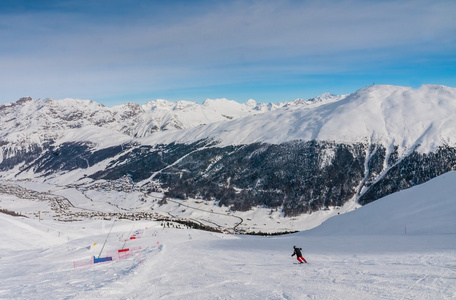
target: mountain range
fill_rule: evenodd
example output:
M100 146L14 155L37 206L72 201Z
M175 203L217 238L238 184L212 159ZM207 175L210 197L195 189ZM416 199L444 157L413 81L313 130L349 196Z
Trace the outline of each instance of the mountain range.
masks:
M427 84L417 89L406 87L373 85L344 96L327 94L307 100L299 99L289 102L264 104L250 100L243 104L225 99L207 100L202 104L186 101L173 102L158 100L141 105L130 103L110 108L89 100L64 99L60 100L23 98L15 102L0 106L0 180L25 179L51 182L60 184L89 186L95 182L128 179L132 185L146 192L156 191L164 193L165 197L211 199L234 210L247 210L258 206L282 210L285 216L293 216L352 203L365 204L397 191L417 185L456 168L456 88Z

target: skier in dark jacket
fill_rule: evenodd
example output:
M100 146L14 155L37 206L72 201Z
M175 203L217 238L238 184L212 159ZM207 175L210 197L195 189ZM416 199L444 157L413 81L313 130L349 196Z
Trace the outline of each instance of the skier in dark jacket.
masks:
M291 256L293 257L295 255L297 256L297 260L301 263L307 263L307 262L303 257L301 252L302 248L298 248L295 246L293 246L294 250L294 252Z

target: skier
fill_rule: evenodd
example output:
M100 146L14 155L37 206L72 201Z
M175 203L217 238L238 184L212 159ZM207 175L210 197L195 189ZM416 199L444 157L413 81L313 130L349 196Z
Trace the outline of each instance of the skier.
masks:
M297 260L301 263L307 263L307 262L303 257L301 252L302 248L298 248L295 246L293 246L294 250L294 252L291 256L293 257L295 255L297 256Z

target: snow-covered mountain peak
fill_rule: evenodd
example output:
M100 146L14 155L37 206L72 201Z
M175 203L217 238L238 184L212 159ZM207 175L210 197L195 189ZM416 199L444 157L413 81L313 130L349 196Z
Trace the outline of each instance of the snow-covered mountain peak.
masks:
M359 141L363 139L369 139L373 142L379 141L388 146L397 145L406 151L419 147L418 151L430 151L447 142L456 144L456 121L454 117L456 113L456 89L448 87L427 85L416 89L406 87L382 85L374 85L359 90L341 101L337 102L332 105L324 106L318 111L323 122L318 128L317 137L324 140L353 141Z
M203 103L202 105L205 106L212 106L232 104L237 105L240 104L232 100L229 100L225 98L221 98L213 99L207 98Z
M175 104L175 103L162 99L158 99L154 101L150 101L143 105L142 104L142 108L146 111L165 110L171 110L174 108Z
M284 106L290 108L294 107L309 106L314 106L339 101L347 97L349 95L337 95L329 93L325 93L313 98L307 99L303 99L299 98L285 104Z
M379 142L388 147L396 144L405 152L419 146L420 151L432 150L443 144L455 144L456 130L456 89L438 85L425 85L417 89L405 87L382 85L373 85L359 90L348 96L339 96L327 93L308 100L299 99L289 102L269 104L259 103L252 99L244 103L240 103L226 99L208 99L202 104L189 101L172 102L160 99L141 105L130 103L110 108L89 100L65 99L60 100L46 99L33 100L29 97L25 97L14 103L0 106L0 118L3 125L0 137L4 140L14 137L22 136L24 140L44 140L53 139L64 134L66 130L93 126L99 127L132 137L146 137L156 132L174 130L164 135L159 134L148 140L152 142L181 141L190 142L203 138L219 139L223 145L246 144L255 142L280 143L295 140L309 141L313 139L348 143L357 142Z
M314 102L332 102L341 100L348 96L349 95L338 95L330 93L324 93L319 96L312 98L311 98L307 101Z
M191 101L179 100L181 101L176 102L174 106L173 110L191 110L198 109L196 108L200 105L195 102Z
M125 120L129 119L134 118L140 114L144 113L144 109L139 104L129 102L123 105L117 106L116 106L110 109L110 111L117 117L121 119L119 120Z
M249 100L245 102L245 105L249 107L254 109L254 108L258 106L258 103L253 99L249 99Z
M248 107L245 105L232 100L229 100L225 98L222 98L218 99L206 99L202 105L203 107L212 109L215 111L229 115L232 117L237 117L245 115L248 111Z
M374 142L382 144L389 148L396 144L402 152L412 150L419 146L418 151L426 152L433 150L440 145L445 144L456 145L456 89L448 87L427 85L417 89L407 87L374 85L360 90L346 97L339 99L329 96L334 100L318 105L293 105L294 109L283 108L258 115L210 125L168 135L165 139L187 141L192 141L198 138L212 138L220 141L222 145L235 145L262 142L276 144L294 140L308 141L312 140L333 141L344 143L365 143ZM151 141L162 138L156 135Z

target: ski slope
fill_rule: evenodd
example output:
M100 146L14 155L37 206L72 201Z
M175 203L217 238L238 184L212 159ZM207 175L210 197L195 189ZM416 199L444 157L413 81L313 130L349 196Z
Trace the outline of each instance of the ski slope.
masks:
M456 185L456 172L450 172L414 188L391 195L349 213L333 217L314 229L294 234L274 237L240 236L206 232L183 228L162 227L160 222L135 222L123 220L88 220L77 222L60 222L17 217L0 214L0 225L3 232L0 238L0 298L15 299L272 299L454 299L456 295ZM111 262L76 267L76 263L87 262L90 257L123 248L139 249L131 257ZM300 265L291 257L293 244L303 248L303 253L309 264ZM5 200L0 194L0 206L4 209L6 204L20 199ZM130 239L137 231L136 238Z

